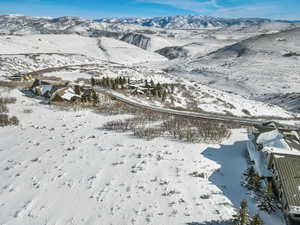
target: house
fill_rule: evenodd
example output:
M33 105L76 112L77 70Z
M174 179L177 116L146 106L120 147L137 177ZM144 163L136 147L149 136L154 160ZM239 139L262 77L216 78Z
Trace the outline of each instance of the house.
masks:
M96 92L95 91L94 89L89 86L85 86L76 85L72 86L69 86L58 89L51 95L50 99L50 103L60 103L64 102L75 103L94 104L100 101L105 98L105 96Z
M63 88L67 86L67 84L65 81L64 83L62 82L43 80L35 79L30 89L30 90L38 96L42 96L48 98L50 98L55 91L59 89Z
M12 76L9 77L10 80L15 81L22 81L20 82L25 81L30 81L34 79L34 76L31 74L27 74L20 73L16 74Z
M278 128L253 127L248 129L248 134L249 140L247 143L247 150L251 161L253 165L259 176L264 177L273 177L268 168L270 164L271 156L273 154L300 154L300 146L299 131L291 131Z
M76 94L75 93L74 89L70 87L63 87L65 88L61 88L55 91L50 98L50 103L68 102L74 102L79 101L81 100L81 96Z
M300 225L300 155L272 154L272 162L270 166L270 171L272 171L273 177L273 182L276 189L277 196L281 203L284 214L290 219Z
M253 127L248 129L248 134L249 140L247 143L247 149L250 159L253 164L254 168L260 177L265 178L272 181L277 196L282 205L284 214L289 218L299 224L300 224L300 144L299 131L283 129L275 125L276 126L258 127Z

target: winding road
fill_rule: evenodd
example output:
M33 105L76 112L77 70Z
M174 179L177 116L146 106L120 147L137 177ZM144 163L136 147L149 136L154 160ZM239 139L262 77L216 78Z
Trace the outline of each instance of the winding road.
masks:
M206 119L227 122L235 122L247 126L259 126L269 128L274 128L274 124L270 123L272 121L260 119L254 119L241 117L237 117L225 115L221 115L209 113L202 113L186 111L172 109L168 108L164 108L139 102L131 98L127 97L122 94L112 90L96 87L95 90L100 93L107 95L113 98L118 101L134 107L151 111L173 115L180 116L187 118L200 119ZM300 130L300 128L298 127L284 124L280 124L281 129L290 130Z
M93 87L98 92L111 97L118 101L128 105L142 109L160 113L163 113L171 115L181 116L186 118L199 119L205 119L218 121L229 122L233 122L238 123L245 126L255 126L269 128L274 128L274 123L271 123L272 121L260 118L241 117L209 113L203 113L187 111L177 110L168 108L164 108L152 105L137 101L120 93L110 89L106 89L99 87ZM81 65L69 65L65 66L48 68L28 73L26 74L37 74L42 73L48 71L55 71L66 68L74 66L83 66ZM300 131L300 127L279 123L280 119L275 123L280 126L280 129L287 130L293 130ZM84 64L87 65L97 65L97 63L92 63L90 64Z

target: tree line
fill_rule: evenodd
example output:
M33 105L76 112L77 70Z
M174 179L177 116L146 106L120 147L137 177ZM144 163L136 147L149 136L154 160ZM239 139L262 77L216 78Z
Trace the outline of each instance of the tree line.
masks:
M142 81L139 85L135 85L134 83L135 82L130 80L130 78L119 76L120 77L113 78L107 77L103 77L100 79L95 79L93 76L91 79L91 85L94 86L99 86L105 88L109 88L114 90L121 89L131 89L134 94L142 93L144 95L148 97L159 98L163 102L165 102L168 96L174 93L175 85L173 84L165 84L167 83L162 84L159 82L155 83L152 79L150 81L146 80Z

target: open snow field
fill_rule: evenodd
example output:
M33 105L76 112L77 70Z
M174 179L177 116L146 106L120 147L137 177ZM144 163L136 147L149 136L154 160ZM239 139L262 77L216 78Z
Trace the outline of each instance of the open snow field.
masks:
M252 197L240 184L242 173L247 167L245 152L246 131L242 129L234 130L230 139L219 145L197 144L188 144L160 138L149 141L134 138L128 133L116 133L100 129L105 122L127 116L105 116L96 114L89 110L69 111L62 110L56 107L42 104L38 100L25 97L17 89L7 93L2 90L3 96L17 96L17 103L10 106L10 115L17 115L20 120L20 126L0 128L0 224L11 225L15 224L30 225L113 224L208 224L212 221L218 221L222 224L231 217L241 200L248 199L251 214L259 212ZM278 225L284 224L281 215L267 215L260 212L267 224ZM201 173L203 177L193 177L188 174L195 172Z
M167 59L159 54L147 51L130 44L111 38L102 37L94 38L71 34L72 35L56 35L51 34L47 35L35 35L13 36L6 35L4 36L0 36L0 54L22 54L45 53L54 53L73 54L84 55L88 57L92 57L99 60L109 60L109 61L127 64L154 61L166 61Z

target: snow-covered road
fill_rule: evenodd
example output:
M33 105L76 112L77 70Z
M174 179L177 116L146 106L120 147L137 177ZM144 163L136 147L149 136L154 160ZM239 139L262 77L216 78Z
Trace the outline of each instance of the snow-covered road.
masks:
M110 96L119 101L124 103L135 107L157 112L161 113L165 113L178 116L182 116L190 118L199 119L205 119L221 121L230 122L235 122L240 124L243 125L253 126L254 125L259 126L263 126L268 127L268 125L264 125L264 123L268 122L270 122L262 119L255 119L239 117L230 116L224 115L220 115L209 113L198 113L187 111L183 111L166 108L164 108L152 105L146 104L143 102L139 102L135 100L125 96L117 92L110 89L96 88L94 89L99 92ZM300 128L296 126L293 126L285 124L281 124L285 129L292 130L299 130Z

